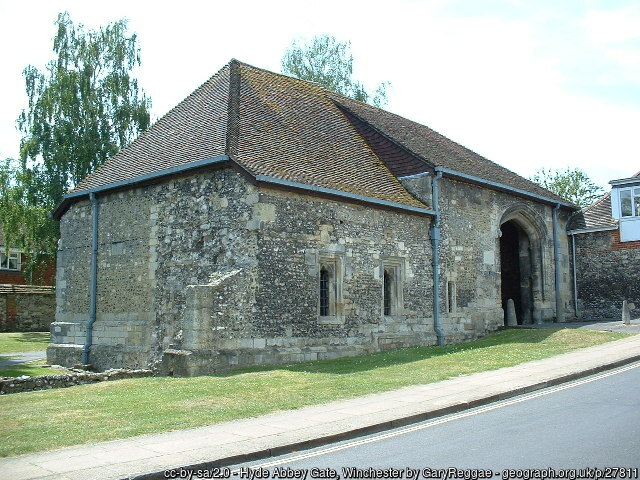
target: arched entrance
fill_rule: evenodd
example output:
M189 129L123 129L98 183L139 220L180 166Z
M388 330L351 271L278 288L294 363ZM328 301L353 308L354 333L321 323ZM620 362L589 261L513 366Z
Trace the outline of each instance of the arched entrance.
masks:
M524 206L514 206L503 215L500 226L500 237L499 241L501 268L501 294L502 306L505 313L505 326L508 299L513 299L518 324L528 324L541 322L541 308L543 295L542 282L542 240L545 230L544 225L539 219L536 213Z

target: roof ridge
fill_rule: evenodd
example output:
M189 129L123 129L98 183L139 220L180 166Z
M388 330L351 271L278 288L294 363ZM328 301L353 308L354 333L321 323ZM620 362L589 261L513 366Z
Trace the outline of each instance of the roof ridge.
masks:
M225 153L233 157L237 156L238 149L240 106L241 79L239 65L242 63L233 58L228 64L230 69L229 78L229 85L227 111L227 127L225 147Z

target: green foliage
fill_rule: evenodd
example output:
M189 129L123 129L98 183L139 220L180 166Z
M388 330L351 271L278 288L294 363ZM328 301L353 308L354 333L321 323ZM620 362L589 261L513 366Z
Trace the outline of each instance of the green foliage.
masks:
M329 90L380 107L386 106L387 101L387 90L390 82L383 82L378 86L373 94L367 92L363 84L352 78L353 68L353 56L350 50L350 42L339 42L334 36L324 35L315 36L309 41L298 41L294 40L281 59L281 68L283 73L305 80L317 83Z
M55 252L59 235L59 226L57 222L50 218L50 207L39 199L39 192L33 188L33 179L31 170L20 168L12 159L7 159L0 163L0 223L4 236L5 250L11 246L22 248L28 251L26 273L28 278L32 280L39 280L40 267L46 267L45 262L52 260L51 252Z
M584 171L578 168L569 168L563 169L549 169L541 168L529 179L536 183L582 208L584 208L592 203L604 193L603 189L592 181Z
M31 267L44 254L55 254L59 233L57 224L47 216L60 202L67 191L147 128L150 122L150 101L140 90L136 79L131 77L130 72L140 64L140 54L135 34L127 36L127 21L120 20L95 30L86 30L82 24L75 26L66 12L58 15L56 23L57 32L53 39L54 59L49 62L43 72L30 64L23 72L29 105L19 116L17 124L22 136L18 166L6 160L0 168L0 174L3 185L0 191L0 222L9 245L32 252L28 260Z

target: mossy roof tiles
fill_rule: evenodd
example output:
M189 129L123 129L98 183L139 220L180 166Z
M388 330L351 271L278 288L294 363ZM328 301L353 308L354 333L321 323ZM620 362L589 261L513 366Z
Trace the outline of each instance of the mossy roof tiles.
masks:
M158 121L129 146L118 153L76 186L71 193L77 193L227 154L240 168L254 177L261 175L421 208L426 206L405 190L396 176L434 170L433 166L440 166L531 192L552 199L560 198L533 183L463 147L426 127L385 111L328 91L316 84L260 69L233 60Z

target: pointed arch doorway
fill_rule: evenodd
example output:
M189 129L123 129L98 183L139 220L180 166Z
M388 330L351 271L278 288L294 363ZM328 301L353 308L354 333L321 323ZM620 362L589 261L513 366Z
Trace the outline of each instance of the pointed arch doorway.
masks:
M541 308L543 296L542 271L542 240L545 236L544 225L534 212L521 208L512 208L504 214L501 221L499 242L501 269L501 294L502 306L505 313L505 326L507 322L506 316L508 299L513 299L517 321L518 325L537 323L541 322Z

